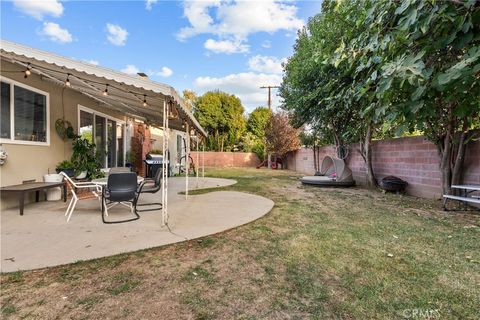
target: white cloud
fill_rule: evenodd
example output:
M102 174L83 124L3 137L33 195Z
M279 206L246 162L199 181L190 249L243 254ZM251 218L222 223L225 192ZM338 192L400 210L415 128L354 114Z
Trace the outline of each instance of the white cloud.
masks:
M84 62L97 66L95 65L99 65L99 62L95 60L83 60Z
M45 22L43 23L43 27L40 33L46 36L51 40L55 42L62 43L67 43L72 42L73 38L69 31L60 27L59 24L50 22Z
M264 48L270 48L271 46L271 42L268 40L267 40L263 42L261 46Z
M258 55L251 57L248 61L248 65L250 70L258 72L271 73L278 74L282 74L283 72L282 62L286 62L286 59L279 59L275 57L271 56L263 56Z
M58 17L62 15L64 10L63 6L60 1L56 0L14 0L13 3L16 8L22 12L31 16L39 20L42 20L44 16L49 16Z
M207 91L214 90L219 90L234 94L240 98L247 111L250 111L259 106L266 106L268 98L268 91L260 88L260 86L271 85L279 85L283 78L277 74L267 74L261 73L247 72L245 73L231 74L224 77L214 78L216 77L199 77L195 79L194 84L195 90L201 94ZM272 106L274 107L279 106L280 100L275 91L272 94Z
M110 43L117 46L121 46L125 45L127 38L128 34L127 30L124 29L118 25L107 23L107 31L108 33L107 38Z
M214 34L222 37L229 36L238 39L246 39L249 34L260 32L267 32L272 33L279 30L299 30L305 23L296 16L298 8L295 5L273 0L255 1L229 1L211 0L209 1L190 1L184 2L184 16L188 19L190 26L184 27L178 32L177 36L180 40L184 40L190 37L201 34Z
M173 73L173 71L169 68L164 66L160 69L162 70L156 73L155 74L162 77L170 77Z
M130 75L136 75L136 74L141 71L134 65L128 65L124 68L120 71Z
M146 0L145 2L146 8L147 10L151 10L153 5L159 1L157 0Z
M158 76L166 78L171 76L173 73L173 71L169 68L165 66L161 68L160 71L155 71L149 70L145 73L150 76Z
M205 48L215 53L224 53L228 54L239 53L245 53L249 52L249 46L245 44L238 40L221 40L217 41L213 39L208 39L204 44Z

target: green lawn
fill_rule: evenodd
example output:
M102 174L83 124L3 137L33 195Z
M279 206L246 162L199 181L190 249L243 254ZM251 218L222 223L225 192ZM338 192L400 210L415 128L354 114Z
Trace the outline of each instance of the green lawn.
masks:
M439 202L360 189L325 189L301 186L294 172L247 169L210 169L208 175L236 179L238 184L222 189L250 192L268 197L275 201L275 208L264 217L245 226L200 240L65 266L28 272L1 275L2 316L6 318L39 319L305 319L429 319L467 319L479 319L480 298L480 219L478 214L442 213Z

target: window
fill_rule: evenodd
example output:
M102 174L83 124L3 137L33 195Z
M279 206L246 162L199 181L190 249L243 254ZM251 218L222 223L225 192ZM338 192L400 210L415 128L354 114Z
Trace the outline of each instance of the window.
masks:
M48 94L10 80L4 81L2 77L1 86L1 123L0 134L1 142L6 143L36 144L45 145L49 143L49 139L48 135L49 131L48 127L49 123L48 114Z
M79 134L84 138L94 143L96 147L96 154L102 167L105 168L109 168L119 166L124 166L125 153L125 131L125 123L121 120L113 118L109 116L81 106L80 105L78 114L79 120Z
M79 135L84 139L90 142L91 143L93 143L93 114L88 112L82 111L81 109L80 114L80 122Z
M0 137L3 139L11 139L10 116L10 84L1 81L1 120Z

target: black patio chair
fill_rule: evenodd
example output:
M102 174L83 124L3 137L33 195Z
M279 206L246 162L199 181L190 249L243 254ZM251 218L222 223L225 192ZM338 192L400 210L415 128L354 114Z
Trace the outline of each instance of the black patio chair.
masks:
M111 172L108 177L107 184L102 191L102 218L103 222L109 224L129 222L132 221L137 220L141 217L136 212L134 208L138 197L137 188L138 188L136 172ZM130 208L131 213L135 215L135 217L124 220L108 221L104 218L108 216L108 210L117 204L121 204Z
M141 194L146 193L154 194L158 192L161 188L162 174L162 168L160 168L156 171L154 179L145 179L139 186L137 191L138 195L137 200L135 204L135 213L142 212L161 210L163 205L161 202L146 203L138 204L138 200ZM136 208L140 206L148 206L151 208L142 209L140 210Z

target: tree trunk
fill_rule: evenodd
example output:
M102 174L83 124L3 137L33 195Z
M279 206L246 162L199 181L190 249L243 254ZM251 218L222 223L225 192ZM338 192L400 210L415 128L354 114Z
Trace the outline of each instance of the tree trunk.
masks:
M316 145L314 141L313 144L313 153L314 169L314 170L316 174L319 170L318 169L317 161L316 152Z
M345 158L344 157L344 155L340 153L342 153L342 148L339 147L343 146L343 140L341 136L335 130L333 131L335 146L337 147L336 150L337 155L336 156L341 159Z
M372 150L371 146L372 142L373 124L369 124L366 132L364 144L364 154L365 152L364 158L366 165L366 179L367 187L368 187L372 188L377 186L377 182L374 175L372 161Z
M452 109L450 105L447 116L447 126L445 134L440 144L439 150L440 162L441 179L442 185L442 190L443 194L451 194L452 174L452 149L454 130Z
M439 148L440 162L441 179L442 185L442 190L443 194L451 194L451 166L450 162L451 156L451 138L450 134L446 134L442 142L443 143L442 148Z
M466 148L466 142L468 139L469 134L468 129L467 122L468 121L464 120L464 124L461 132L459 138L458 147L457 151L453 165L451 184L461 184L462 180L462 175L463 169L464 159Z

